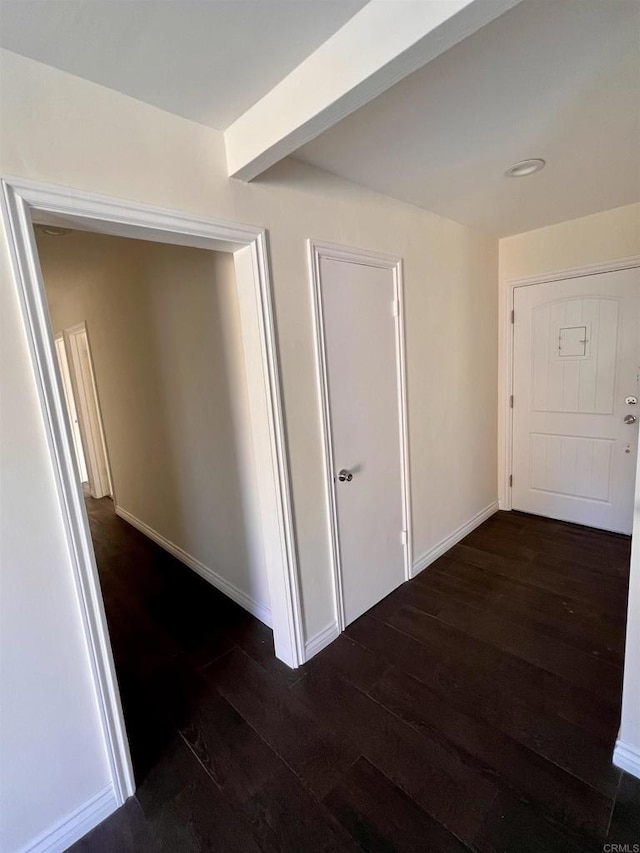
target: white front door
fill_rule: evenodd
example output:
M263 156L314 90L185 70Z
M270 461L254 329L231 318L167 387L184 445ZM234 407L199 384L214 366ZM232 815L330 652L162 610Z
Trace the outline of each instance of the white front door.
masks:
M514 300L513 467L512 508L626 534L632 529L634 482L640 412L638 373L640 364L640 270L632 269L515 288Z
M335 503L344 621L349 624L406 580L407 530L403 474L402 409L398 299L393 269L322 257L319 263L319 293L324 335L329 427L333 466L332 486Z

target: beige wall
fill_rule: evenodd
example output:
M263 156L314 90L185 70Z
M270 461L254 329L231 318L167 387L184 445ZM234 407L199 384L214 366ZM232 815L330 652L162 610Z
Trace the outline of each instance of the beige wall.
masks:
M249 510L256 491L252 446L244 442L248 397L233 257L228 254L74 231L63 237L51 237L38 231L38 246L53 325L56 334L83 320L87 323L114 484L117 505L206 566L253 601L261 611L269 611L269 594L259 531Z
M500 240L500 278L503 283L539 274L604 262L640 254L640 203L629 205Z
M285 162L251 185L227 179L223 141L219 133L27 59L3 51L1 58L1 172L200 215L263 226L268 229L306 637L310 638L334 619L320 419L305 241L308 237L398 255L405 261L409 419L415 558L428 551L496 499L497 240L455 223L350 184L294 161ZM56 594L65 595L66 614L79 632L79 619L70 585L71 567L66 555L45 542L63 542L62 518L54 490L26 343L5 258L2 270L6 308L11 327L6 343L7 395L15 392L18 402L9 401L8 441L20 435L21 451L3 485L12 535L2 593L9 608L16 600L15 574L27 591L56 585ZM45 717L25 729L20 724L13 681L23 680L23 692L36 707L48 706L47 686L11 669L3 698L15 724L6 730L17 752L26 743L19 786L13 793L13 801L45 801L22 821L9 814L7 830L15 846L72 810L106 781L104 765L92 764L91 772L70 760L60 767L54 798L38 790L39 752L31 748L34 729L47 730L43 739L61 747L63 722ZM45 661L55 681L70 679L71 651L63 661L51 640L50 619L34 619L29 642L19 651L24 671L35 660ZM41 496L42 533L39 542L29 542L33 492ZM95 745L99 730L94 704L93 716L85 714L80 727ZM82 695L76 704L92 704L84 663L75 687ZM63 723L73 732L73 718ZM26 482L34 489L25 495Z
M565 269L582 267L640 255L640 204L634 204L542 229L500 240L500 301L502 316L506 316L508 286L511 281ZM636 481L636 488L628 616L623 699L623 713L620 738L636 750L636 761L640 762L640 473ZM500 411L504 411L504 372L506 368L505 327L501 324L500 351ZM503 454L505 429L501 417L499 437L500 485L503 481Z

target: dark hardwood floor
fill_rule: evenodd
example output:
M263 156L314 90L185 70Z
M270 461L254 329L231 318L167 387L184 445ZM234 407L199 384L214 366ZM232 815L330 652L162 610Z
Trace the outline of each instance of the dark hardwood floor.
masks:
M516 513L496 514L413 581L404 585L355 623L339 639L300 670L292 671L274 659L271 632L115 515L110 500L87 501L138 785L137 796L71 849L77 853L276 851L426 851L430 853L573 853L604 850L604 844L640 844L640 782L612 767L611 757L619 721L629 550L628 538Z

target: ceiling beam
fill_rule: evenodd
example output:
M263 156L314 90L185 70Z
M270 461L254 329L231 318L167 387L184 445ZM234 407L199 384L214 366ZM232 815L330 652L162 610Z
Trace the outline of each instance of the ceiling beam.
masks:
M394 85L517 4L522 0L371 0L359 12L226 130L224 135L229 176L249 181Z

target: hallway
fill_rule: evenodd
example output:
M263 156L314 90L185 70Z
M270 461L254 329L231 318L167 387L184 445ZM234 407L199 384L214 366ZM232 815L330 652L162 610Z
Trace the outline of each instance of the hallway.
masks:
M455 851L557 853L602 850L603 841L640 843L640 783L611 766L611 756L618 728L629 556L629 539L517 513L498 513L425 571L352 624L345 634L300 670L292 671L273 657L272 632L115 515L111 501L86 498L138 786L136 797L71 849L77 853L229 851Z

